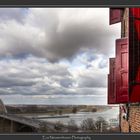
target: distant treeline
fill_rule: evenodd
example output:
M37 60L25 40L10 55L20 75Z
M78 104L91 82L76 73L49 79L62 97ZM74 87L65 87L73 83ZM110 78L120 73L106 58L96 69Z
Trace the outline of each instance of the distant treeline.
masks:
M79 111L88 112L93 112L100 111L112 108L109 106L96 106L92 105L94 106L78 105L62 105L64 106L58 105L6 105L6 106L8 113L16 113L14 114L23 113L45 113L60 114L71 113L75 113Z

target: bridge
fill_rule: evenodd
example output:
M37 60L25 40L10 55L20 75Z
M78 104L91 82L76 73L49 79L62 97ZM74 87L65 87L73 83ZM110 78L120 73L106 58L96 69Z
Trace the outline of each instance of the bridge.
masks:
M58 118L69 118L71 116L65 115L63 116L51 116L39 117L32 117L32 119L45 119Z
M22 133L20 132L28 133L29 132L33 133L38 132L42 132L42 128L46 127L48 131L55 132L55 125L51 123L48 122L46 123L39 121L37 118L35 119L24 117L19 115L11 114L8 113L6 108L3 102L2 101L1 99L0 101L0 133L19 133L17 132Z
M0 102L0 133L22 133L20 132L26 133L47 132L58 132L57 128L58 129L60 129L56 124L55 123L47 122L44 123L43 121L40 121L38 120L43 118L39 117L41 118L35 117L37 118L31 118L25 117L15 114L10 114L8 113L6 108L3 102L2 101L1 99ZM61 126L61 130L62 128L63 130L63 132L69 130L66 128L68 127L64 125L62 126ZM67 116L61 116L64 117L69 117Z
M0 132L2 133L9 132L7 133L20 132L38 132L41 126L41 124L39 122L35 121L33 121L30 119L18 116L11 114L0 114Z

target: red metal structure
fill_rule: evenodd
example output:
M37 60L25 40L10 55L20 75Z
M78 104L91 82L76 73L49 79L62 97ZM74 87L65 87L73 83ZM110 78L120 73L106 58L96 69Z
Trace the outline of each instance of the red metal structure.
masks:
M129 83L130 87L129 88L130 102L140 102L140 8L129 8L129 53L130 59L129 64L130 62L129 71Z
M125 30L127 29L128 35L127 37L122 37L121 39L117 39L116 42L116 53L115 68L115 72L114 77L115 77L114 81L110 80L112 78L107 78L109 79L108 84L109 89L108 90L108 102L109 104L116 103L126 103L130 102L131 103L140 102L140 8L129 8L128 16L127 20L128 24L128 28L126 28ZM123 23L124 21L122 22L124 14L124 8L110 8L110 24L118 23L119 22ZM111 85L112 87L113 83L115 83L115 91L116 92L112 91ZM116 98L116 100L112 100L111 95L113 94ZM113 76L112 75L110 71L109 77ZM112 67L110 64L110 69L112 69Z

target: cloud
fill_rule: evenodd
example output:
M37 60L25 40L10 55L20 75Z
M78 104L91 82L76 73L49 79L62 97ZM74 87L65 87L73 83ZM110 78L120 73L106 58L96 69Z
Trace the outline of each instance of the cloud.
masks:
M106 78L107 77L103 74L92 73L88 75L84 74L86 75L81 75L81 77L79 79L78 83L80 87L92 87L90 88L94 87L98 87L98 88L102 87L106 87L106 81L105 83ZM102 77L103 80L102 80L98 77Z
M8 93L10 93L9 91L14 94L49 94L48 91L51 90L56 90L57 88L69 87L70 84L72 84L72 78L67 66L67 65L55 63L56 64L47 62L46 61L46 60L42 58L43 59L30 56L29 56L27 58L22 60L18 59L11 59L13 58L6 60L4 59L0 61L0 71L1 69L0 78L1 79L0 81L1 95L3 90L7 91L7 87L9 89Z
M22 23L26 12L27 12L27 9L25 8L0 8L0 20L2 23L4 19L4 21L7 20L15 20L19 22L20 23Z
M108 21L108 8L86 8L88 9L78 8L77 9L73 8L66 9L60 8L53 9L45 8L31 8L26 10L25 14L19 14L23 18L18 18L15 20L9 20L11 19L15 19L17 13L19 9L13 9L13 13L1 11L5 13L1 18L6 16L8 18L2 20L0 24L0 45L1 43L0 52L0 56L10 55L15 57L27 55L31 54L38 57L47 58L50 62L55 62L65 58L70 59L74 57L82 50L89 49L93 49L94 53L98 53L102 54L109 55L111 49L113 44L111 40L116 37L116 34L119 34L118 30L119 26L118 24L115 28L110 27ZM23 24L18 23L22 19ZM8 9L4 10L8 12ZM12 9L9 10L12 11Z
M46 50L48 50L52 55L52 59L57 60L63 58L70 58L75 55L83 48L94 48L94 50L101 53L102 52L107 53L104 48L106 46L110 46L110 44L105 42L108 42L112 35L104 31L104 28L106 27L92 27L92 25L88 23L89 24L85 24L71 24L66 26L62 32L57 32L51 36L48 42L48 44L46 44Z
M34 56L28 56L27 58L20 60L22 59L11 59L13 58L6 60L4 59L0 61L0 72L1 70L0 77L0 94L12 94L33 95L40 95L38 94L45 95L71 95L84 94L81 89L87 88L90 91L89 88L93 89L98 88L105 88L105 84L106 82L105 80L101 80L97 77L101 77L104 79L105 75L107 75L103 72L107 69L101 70L99 71L97 68L98 66L91 67L87 69L85 66L83 69L77 69L77 65L75 68L71 69L72 64L60 63L51 63L46 61L46 59L42 58L32 57ZM89 92L91 94L96 94L96 92Z
M107 84L106 80L107 78L106 76L107 68L102 69L96 68L93 66L82 70L80 70L76 72L73 73L77 75L75 77L75 81L77 81L77 83L78 87L82 87L81 88L85 87L94 88L94 87L101 88L105 88ZM100 79L102 76L102 80Z
M0 80L1 78L0 83L0 87L6 87L21 86L31 86L35 84L36 82L33 80L31 80L27 79L29 80L24 79L20 79L12 77L2 76L0 76Z
M109 13L108 8L31 8L25 9L21 8L0 9L0 72L0 96L7 100L8 95L14 95L12 99L22 97L25 101L25 97L33 99L38 98L53 99L51 98L82 97L94 97L100 100L99 102L104 98L106 101L106 88L107 82L106 77L108 70L108 57L112 55L114 51L114 41L119 35L120 23L109 27L108 15Z

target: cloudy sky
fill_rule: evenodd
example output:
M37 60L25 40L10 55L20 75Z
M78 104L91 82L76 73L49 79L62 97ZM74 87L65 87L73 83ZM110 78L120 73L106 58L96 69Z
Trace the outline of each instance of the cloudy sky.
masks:
M107 104L107 84L108 62L108 58L114 56L115 39L120 37L120 23L109 26L109 8L0 8L0 98L7 104L17 104L22 103L30 104L28 103L39 104Z

